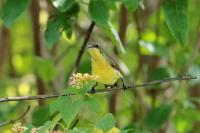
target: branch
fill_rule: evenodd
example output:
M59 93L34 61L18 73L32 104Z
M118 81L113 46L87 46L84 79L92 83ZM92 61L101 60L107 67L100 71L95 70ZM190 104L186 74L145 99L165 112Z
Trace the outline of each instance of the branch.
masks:
M28 113L30 109L30 105L29 105L26 110L25 112L15 119L12 119L5 122L0 123L0 127L5 126L9 124L12 124L21 119Z
M16 101L33 100L46 99L51 98L55 98L60 96L64 96L79 95L77 94L61 94L63 95L59 94L48 94L44 95L28 96L14 97L0 98L0 102L5 102ZM161 83L177 81L188 80L197 79L197 77L189 77L189 76L187 77L185 76L183 77L167 78L162 80L158 80L150 82L148 82L141 84L131 85L127 86L127 89L132 89L144 87L151 86L157 84L161 84ZM95 94L98 93L108 92L112 92L116 91L123 90L123 88L117 87L113 88L107 89L109 88L100 89L96 90ZM87 92L90 93L92 92Z
M76 72L81 60L83 54L89 40L92 32L95 25L95 23L96 22L92 21L88 30L86 36L82 45L76 58L76 60L73 66L72 67L71 72L70 70L70 75L71 75Z

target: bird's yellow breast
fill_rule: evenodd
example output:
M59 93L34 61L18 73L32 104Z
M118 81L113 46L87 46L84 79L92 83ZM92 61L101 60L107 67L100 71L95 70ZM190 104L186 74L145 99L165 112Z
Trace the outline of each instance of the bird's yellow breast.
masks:
M110 64L103 56L99 51L97 51L93 50L95 51L90 51L90 53L92 57L92 74L96 76L97 76L97 77L96 81L104 84L112 85L117 82L117 81L121 76L120 72L113 68Z

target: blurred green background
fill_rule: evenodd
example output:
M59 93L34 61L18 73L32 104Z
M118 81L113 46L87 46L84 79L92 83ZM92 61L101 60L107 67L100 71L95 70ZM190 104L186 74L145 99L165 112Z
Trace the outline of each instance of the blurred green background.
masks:
M55 3L48 0L30 0L20 14L16 15L18 11L24 6L22 0L18 3L11 0L0 0L0 9L5 11L5 3L9 1L13 2L9 7L7 18L5 16L0 19L0 98L5 97L60 93L67 87L68 81L77 55L87 33L88 28L92 20L97 22L91 35L90 41L98 42L106 55L112 58L120 69L124 76L126 84L141 83L171 77L175 77L187 75L196 76L200 76L200 17L199 12L200 0L188 0L188 9L181 10L181 6L176 10L187 11L189 15L189 28L172 25L171 28L183 29L176 34L188 34L188 41L184 44L180 44L183 39L174 37L173 30L170 29L169 22L167 27L166 22L176 18L166 18L167 14L163 8L163 0L148 0L140 1L136 7L132 6L131 0L126 0L123 2L116 0L104 1L109 9L109 20L113 27L116 33L119 33L119 37L126 52L122 53L119 49L120 43L116 39L104 25L104 16L98 20L93 17L92 12L88 13L88 6L91 0L76 0L76 5L70 11L64 22L62 19L62 7L58 8ZM114 93L110 93L96 94L92 109L86 107L80 114L83 120L79 125L87 125L87 122L92 122L99 118L106 112L111 112L115 117L117 121L117 127L122 128L133 128L141 132L170 133L200 133L200 84L199 80L192 80L190 81L180 81L142 88ZM0 122L15 118L20 115L27 106L31 104L31 110L21 121L26 124L40 126L49 119L48 106L55 100L53 99L39 101L30 101L10 102L0 103ZM85 51L78 67L77 72L84 73L91 73L90 58L86 50ZM11 133L12 124L4 127L0 127L0 132L5 133ZM61 20L55 21L56 13L60 9ZM101 4L97 5L97 15L105 10L101 8ZM13 17L17 16L15 20L9 19L9 16ZM8 13L13 9L16 14ZM11 20L12 24L9 24Z

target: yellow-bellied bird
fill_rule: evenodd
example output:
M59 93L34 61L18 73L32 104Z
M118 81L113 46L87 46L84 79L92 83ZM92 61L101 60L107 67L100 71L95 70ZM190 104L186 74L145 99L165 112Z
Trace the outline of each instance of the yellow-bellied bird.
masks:
M92 71L92 75L95 75L97 77L96 82L98 83L102 83L106 85L104 86L111 86L111 87L115 86L118 80L121 79L123 83L123 89L127 89L124 83L123 78L121 74L116 68L112 66L108 60L103 56L101 52L98 44L96 43L90 43L88 46L88 50L91 57L91 59L92 65L91 63ZM91 91L92 92L94 93L95 91L95 87L97 86L94 86Z

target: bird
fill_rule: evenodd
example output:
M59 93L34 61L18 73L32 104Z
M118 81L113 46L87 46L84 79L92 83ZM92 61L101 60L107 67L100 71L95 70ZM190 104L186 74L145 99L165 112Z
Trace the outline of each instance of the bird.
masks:
M89 53L91 57L91 61L92 75L96 76L97 77L95 81L96 81L96 84L92 87L91 92L94 93L96 92L95 88L97 85L97 83L101 83L105 85L106 89L109 85L112 88L117 85L118 80L121 79L121 80L123 84L123 89L126 90L127 88L124 82L122 74L106 59L102 53L100 48L98 44L95 42L91 42L93 43L89 43L87 47Z

